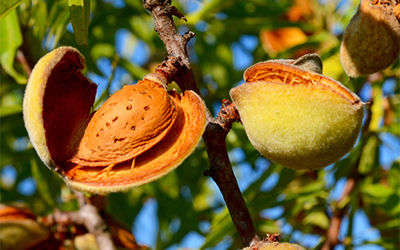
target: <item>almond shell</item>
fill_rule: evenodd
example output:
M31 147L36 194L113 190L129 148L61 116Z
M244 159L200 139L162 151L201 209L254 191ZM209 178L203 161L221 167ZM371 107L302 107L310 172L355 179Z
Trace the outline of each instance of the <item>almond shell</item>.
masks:
M134 85L126 86L108 99L98 111L91 113L96 91L96 85L86 78L81 72L84 67L84 58L76 49L69 47L61 47L42 57L32 71L25 93L23 111L25 124L31 141L42 161L51 169L59 173L70 186L79 190L94 193L106 193L120 191L146 183L161 177L177 167L194 149L200 140L206 124L205 106L201 98L192 91L185 91L182 95L174 91L167 92L160 83L145 79Z

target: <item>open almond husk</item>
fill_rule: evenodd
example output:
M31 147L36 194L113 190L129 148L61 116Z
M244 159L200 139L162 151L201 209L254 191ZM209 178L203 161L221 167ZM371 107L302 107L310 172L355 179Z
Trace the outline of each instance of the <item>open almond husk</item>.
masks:
M84 59L76 49L69 47L60 47L41 58L33 70L26 89L23 108L25 124L32 143L43 162L51 169L59 173L70 186L76 189L93 193L104 193L120 191L146 183L161 177L178 166L194 149L198 143L204 130L206 120L204 103L198 95L191 91L186 91L182 94L172 91L167 92L156 77L148 77L134 85L125 86L114 94L96 112L91 112L94 101L97 86L85 77L81 71L84 67Z
M7 250L18 249L28 249L47 239L50 235L49 230L44 226L37 222L36 218L32 212L28 209L19 207L0 204L0 243L1 249Z
M322 70L322 63L316 54L308 54L296 60L273 60L255 64L245 71L244 75L245 83L230 90L230 95L238 110L247 135L253 146L264 156L284 166L296 169L314 169L326 166L338 160L351 149L359 133L363 115L363 104L357 96L338 82L321 74Z

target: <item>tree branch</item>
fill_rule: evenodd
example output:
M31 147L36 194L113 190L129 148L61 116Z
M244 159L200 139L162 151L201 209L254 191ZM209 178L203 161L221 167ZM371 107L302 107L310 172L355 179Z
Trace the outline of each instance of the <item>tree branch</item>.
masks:
M72 219L75 223L84 225L88 231L90 233L94 235L97 243L100 250L112 250L116 249L112 240L111 233L110 235L109 229L106 222L105 222L100 214L101 207L98 208L90 203L86 201L84 194L80 192L74 190L74 192L77 197L78 201L80 205L80 209L78 211L72 212L69 214L71 221ZM93 196L92 199L98 200L102 197L97 196Z
M17 57L16 58L17 60L21 65L28 76L31 74L32 69L31 64L30 66L22 50L19 49L17 53Z
M171 0L143 0L143 4L144 8L151 12L154 20L154 28L165 45L168 53L168 55L178 58L179 62L179 74L173 79L178 83L182 90L193 90L199 94L199 90L194 79L193 73L191 69L189 58L187 54L186 46L189 40L194 37L194 32L189 31L182 36L178 32L172 17L176 16L184 20L183 14L176 9L176 7L171 5Z
M207 109L207 117L208 123L203 137L208 155L210 169L204 174L211 176L218 186L225 200L233 222L244 246L248 246L254 241L258 240L251 217L239 188L227 153L225 140L233 122L239 120L239 116L235 107L228 100L223 100L221 110L215 119ZM171 79L176 81L182 90L192 90L200 94L200 93L194 78L186 48L187 43L195 34L190 31L183 35L179 34L173 21L172 16L176 16L185 20L181 12L171 5L171 0L143 0L143 5L152 15L154 20L155 30L165 44L168 54L176 58L178 62L178 64L169 64L179 68L170 72L177 72ZM167 71L163 70L164 74Z
M347 211L347 206L343 207L344 208L333 210L333 215L330 222L330 225L327 231L326 238L326 239L323 246L322 246L321 250L328 250L333 249L338 243L339 245L339 234L340 228L343 218L345 215ZM350 177L347 181L346 183L343 191L340 198L339 197L338 203L342 202L345 199L349 196L354 189L355 188L356 180L356 176L354 177Z
M53 232L52 238L62 243L67 239L75 238L79 235L88 233L94 236L99 249L116 249L116 247L126 249L147 249L148 247L137 244L135 237L131 234L129 229L127 229L105 212L105 196L95 195L89 198L84 196L83 193L74 191L81 208L79 210L68 212L64 212L56 209L52 214L40 219L40 222Z
M239 116L236 109L229 101L223 99L222 105L217 117L213 122L209 122L206 128L204 136L204 140L207 150L210 165L210 169L205 172L205 175L210 176L218 186L222 194L227 206L236 229L240 236L243 246L248 246L259 240L254 227L251 217L241 193L235 177L232 168L227 152L225 142L227 134L231 128L232 123L239 120Z

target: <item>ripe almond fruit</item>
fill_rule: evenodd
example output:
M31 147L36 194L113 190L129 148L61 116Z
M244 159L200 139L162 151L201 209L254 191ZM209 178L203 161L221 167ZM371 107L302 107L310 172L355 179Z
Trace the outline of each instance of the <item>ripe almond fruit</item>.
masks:
M338 82L322 75L322 64L317 54L308 54L296 60L274 60L258 63L247 69L244 74L245 83L230 90L230 95L238 110L247 135L253 146L265 157L282 165L296 169L314 169L326 166L338 160L351 149L359 133L363 115L363 104L357 96Z
M41 58L32 71L25 94L23 109L25 124L32 143L44 163L51 169L59 173L70 186L79 190L95 193L105 193L123 190L146 183L161 177L178 166L194 149L200 139L205 127L205 105L198 95L191 91L185 91L182 95L174 91L167 92L156 76L151 75L134 85L126 86L113 95L96 111L91 113L96 91L96 85L86 78L81 71L84 67L84 59L76 49L69 47L60 47Z
M359 77L374 73L384 69L391 65L399 56L400 50L400 15L396 11L400 8L400 4L393 0L386 1L378 0L362 0L358 10L351 20L345 31L341 45L340 52L341 63L347 75L351 77Z

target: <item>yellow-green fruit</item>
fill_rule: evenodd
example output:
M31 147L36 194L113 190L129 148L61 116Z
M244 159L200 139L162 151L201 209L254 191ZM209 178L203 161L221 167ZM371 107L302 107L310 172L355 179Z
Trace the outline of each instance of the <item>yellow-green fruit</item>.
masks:
M247 135L253 146L263 155L267 158L285 166L296 169L314 169L326 166L338 160L351 149L359 133L363 115L363 105L359 98L339 83L322 75L294 65L292 61L284 60L259 63L249 68L244 75L246 82L230 91L230 95L238 110Z
M357 12L351 20L345 31L340 50L340 56L342 65L347 74L352 77L358 77L376 72L385 69L394 62L399 55L400 49L400 23L393 12L394 5L394 1L383 1L361 0L360 6Z
M270 242L272 243L263 243L259 245L254 247L252 246L242 249L243 250L305 250L304 248L299 245L295 244L288 243Z

